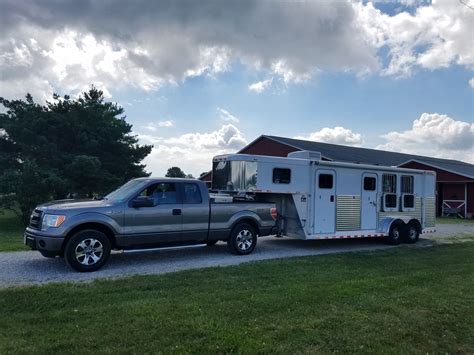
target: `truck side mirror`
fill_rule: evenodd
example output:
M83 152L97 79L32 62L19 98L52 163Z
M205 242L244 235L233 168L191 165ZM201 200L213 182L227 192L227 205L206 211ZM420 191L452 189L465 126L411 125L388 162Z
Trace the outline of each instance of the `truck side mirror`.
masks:
M154 202L153 199L147 196L139 196L133 200L132 201L132 206L133 208L148 207L152 207L154 206Z

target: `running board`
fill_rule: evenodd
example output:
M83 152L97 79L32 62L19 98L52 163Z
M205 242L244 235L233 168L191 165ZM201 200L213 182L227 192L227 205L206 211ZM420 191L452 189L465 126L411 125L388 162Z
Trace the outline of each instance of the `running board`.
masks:
M177 250L182 249L197 248L207 246L207 244L196 244L194 245L188 245L178 246L164 247L152 248L138 249L122 250L116 251L119 253L137 253L150 252L164 250Z

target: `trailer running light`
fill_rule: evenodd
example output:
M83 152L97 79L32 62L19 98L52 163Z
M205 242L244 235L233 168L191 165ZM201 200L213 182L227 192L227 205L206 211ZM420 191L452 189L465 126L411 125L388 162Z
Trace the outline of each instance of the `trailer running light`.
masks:
M275 220L276 220L278 216L278 213L277 208L272 208L270 209L271 217Z

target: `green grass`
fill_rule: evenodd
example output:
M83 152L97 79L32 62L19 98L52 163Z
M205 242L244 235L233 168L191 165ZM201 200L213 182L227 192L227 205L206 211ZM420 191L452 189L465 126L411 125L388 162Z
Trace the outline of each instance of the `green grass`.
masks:
M119 280L72 284L53 284L41 286L0 290L0 353L142 353L171 352L220 353L312 353L316 352L389 353L473 353L474 347L474 242L421 248L408 246L382 251L297 258L250 263L232 267L203 269L156 276L140 276Z
M474 219L464 219L453 217L438 217L436 220L436 224L463 224L474 225Z
M18 218L13 212L9 211L0 211L0 252L7 251L29 250L23 243L23 234L24 228Z

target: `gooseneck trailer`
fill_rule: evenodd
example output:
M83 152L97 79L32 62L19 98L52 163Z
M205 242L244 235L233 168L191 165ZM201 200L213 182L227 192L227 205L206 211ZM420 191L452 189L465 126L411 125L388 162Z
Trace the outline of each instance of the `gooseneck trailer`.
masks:
M280 235L302 239L326 239L384 237L390 244L398 244L403 241L409 243L416 242L420 234L434 232L435 222L435 185L436 177L434 172L403 168L328 161L323 161L319 152L300 151L291 153L286 157L277 157L236 154L214 157L213 162L213 191L241 195L254 199L274 202L279 213L278 226Z

